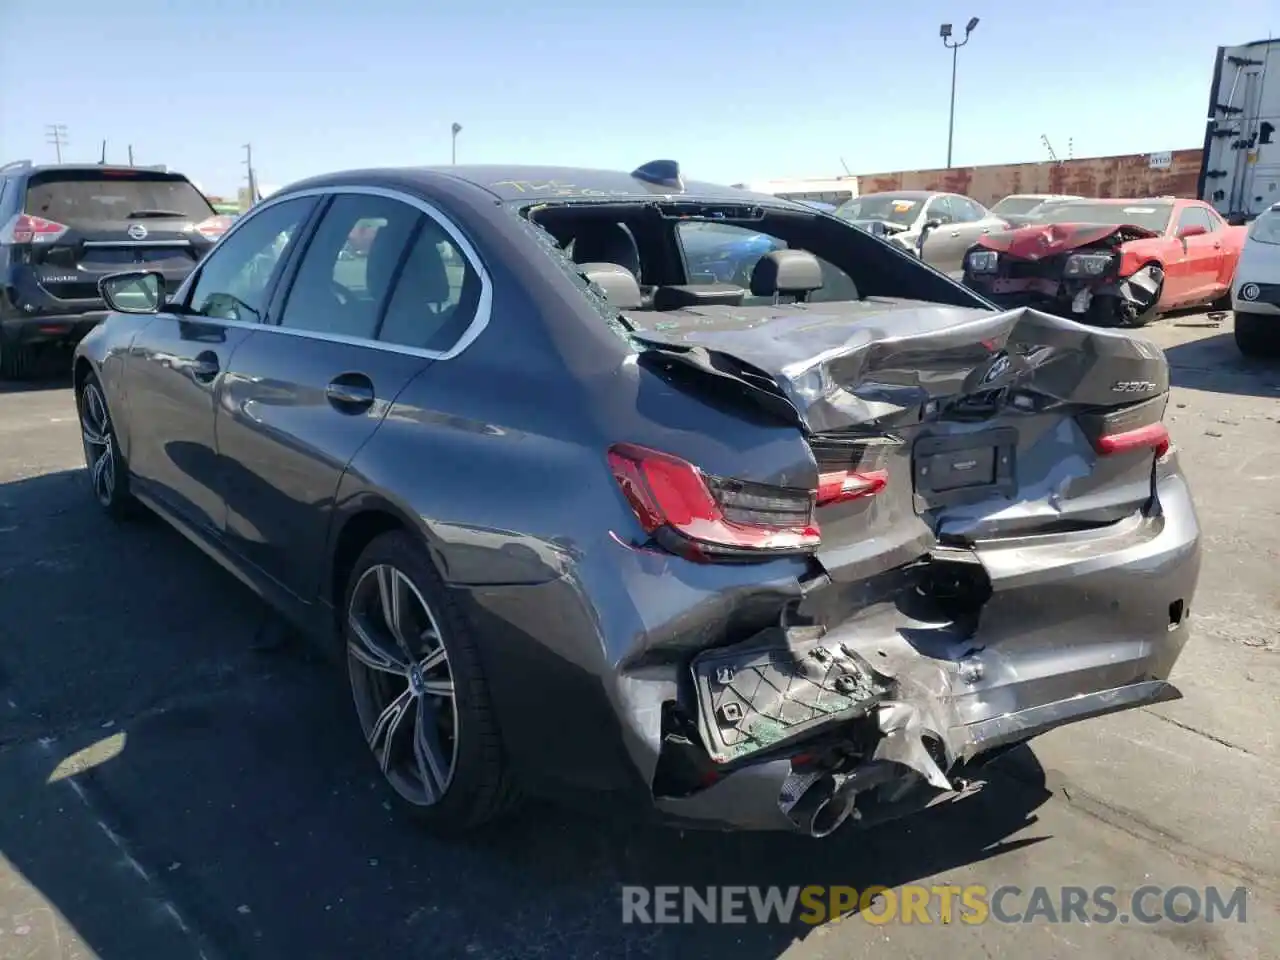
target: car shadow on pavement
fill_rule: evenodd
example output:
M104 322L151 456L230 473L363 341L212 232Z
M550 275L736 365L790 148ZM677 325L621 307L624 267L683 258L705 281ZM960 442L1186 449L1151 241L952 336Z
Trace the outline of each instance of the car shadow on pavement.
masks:
M36 358L28 376L21 379L12 380L0 379L0 394L34 392L57 389L65 389L71 382L73 353L71 349L58 348L46 350Z
M1170 371L1170 379L1173 386L1215 393L1276 398L1280 400L1280 361L1245 358L1236 346L1233 333L1225 332L1164 348Z
M80 469L0 486L0 528L17 527L21 536L0 539L0 790L0 871L6 858L103 960L191 956L255 958L448 957L705 957L773 958L817 929L804 923L635 925L623 923L623 886L889 886L922 880L1038 842L1035 811L1049 797L1032 752L1018 749L992 766L992 784L973 797L867 832L847 830L823 841L782 835L694 833L623 821L604 808L588 815L532 802L516 816L474 836L439 838L393 809L355 724L342 677L333 666L301 647L253 648L265 613L241 586L160 522L114 525L96 513ZM573 731L565 730L563 750L574 749Z

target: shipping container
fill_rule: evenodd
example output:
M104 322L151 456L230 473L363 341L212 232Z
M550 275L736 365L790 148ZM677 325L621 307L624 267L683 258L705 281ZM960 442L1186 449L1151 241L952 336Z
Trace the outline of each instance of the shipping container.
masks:
M1218 48L1211 86L1202 165L1195 195L1211 204L1231 222L1241 223L1250 220L1280 199L1280 38Z
M1169 196L1195 199L1202 160L1202 149L1195 148L1152 153L1025 163L991 165L858 175L862 194L902 190L932 190L962 194L988 206L1011 194L1062 194L1089 197L1136 197Z

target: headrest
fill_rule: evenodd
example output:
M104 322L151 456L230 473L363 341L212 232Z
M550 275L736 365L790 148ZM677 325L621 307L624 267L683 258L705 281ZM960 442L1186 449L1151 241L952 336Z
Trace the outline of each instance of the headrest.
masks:
M823 276L820 262L813 254L800 250L777 250L763 256L757 263L752 273L750 288L754 296L772 296L776 294L794 294L807 293L823 287Z
M610 304L620 310L638 309L642 304L642 295L636 276L624 266L613 262L596 262L580 264L580 272L603 291L606 299Z
M588 222L574 237L573 258L578 264L597 263L612 263L622 265L638 279L640 275L640 255L634 239L622 224L615 222Z

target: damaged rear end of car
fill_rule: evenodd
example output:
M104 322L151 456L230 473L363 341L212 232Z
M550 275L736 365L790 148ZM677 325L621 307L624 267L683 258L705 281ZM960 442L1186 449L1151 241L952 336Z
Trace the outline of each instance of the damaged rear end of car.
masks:
M1155 249L1147 250L1142 242L1156 239L1159 234L1143 226L1078 223L1057 223L1026 226L982 238L964 257L964 283L996 304L1007 307L1026 306L1104 326L1139 326L1148 321L1157 311L1164 284L1164 269Z
M870 824L964 794L981 786L981 765L999 752L1066 723L1179 697L1167 676L1184 643L1199 564L1197 517L1162 420L1170 385L1164 355L1150 343L1021 308L1001 313L926 304L861 302L746 308L712 306L666 314L661 332L637 331L638 363L692 398L752 408L792 425L794 441L777 443L775 468L768 478L716 474L681 456L623 443L608 450L608 466L637 526L614 532L669 587L690 579L681 566L736 568L721 604L704 604L679 624L678 636L652 637L616 664L622 711L662 714L651 787L658 810L687 825L790 830L823 837L850 820ZM675 676L674 684L644 690L647 678Z

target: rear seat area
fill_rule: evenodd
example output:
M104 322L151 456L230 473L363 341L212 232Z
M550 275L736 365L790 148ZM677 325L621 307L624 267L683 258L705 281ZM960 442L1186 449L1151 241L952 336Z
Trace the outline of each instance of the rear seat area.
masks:
M784 303L802 303L823 287L824 279L821 262L814 255L802 250L778 250L765 255L757 262L752 273L750 290L728 283L666 285L643 289L631 265L615 259L586 261L580 258L582 247L575 243L575 259L579 264L580 272L602 290L607 300L619 310L645 310L668 311L717 306L739 307L746 305L759 306ZM590 253L625 252L616 247L590 243L585 247ZM637 257L634 264L637 271L639 266Z

